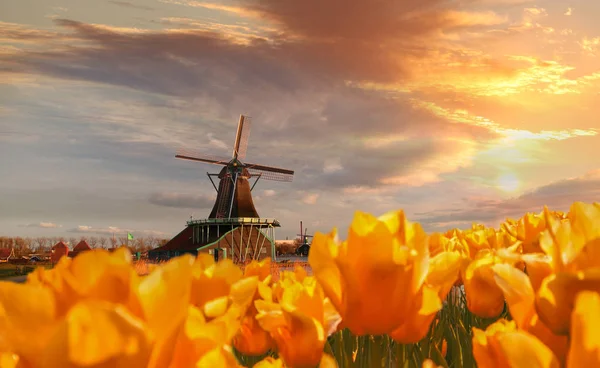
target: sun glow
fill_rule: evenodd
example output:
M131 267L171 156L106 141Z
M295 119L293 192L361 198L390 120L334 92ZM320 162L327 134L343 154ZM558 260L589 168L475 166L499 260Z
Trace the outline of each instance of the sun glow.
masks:
M520 188L520 182L518 178L513 174L512 173L508 173L508 174L501 175L497 180L496 184L499 189L505 192L513 192Z

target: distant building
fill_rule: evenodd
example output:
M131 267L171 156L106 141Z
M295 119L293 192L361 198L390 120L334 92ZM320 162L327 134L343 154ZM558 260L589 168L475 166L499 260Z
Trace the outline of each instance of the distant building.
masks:
M54 245L51 249L51 256L50 256L52 263L56 263L64 256L68 256L69 252L69 248L68 247L63 241L59 241L58 243Z
M14 258L15 256L14 252L14 248L0 248L0 263L7 262L8 262L10 258Z
M73 249L72 251L68 253L68 256L72 258L76 257L76 256L82 252L88 251L92 249L89 244L85 240L81 240Z

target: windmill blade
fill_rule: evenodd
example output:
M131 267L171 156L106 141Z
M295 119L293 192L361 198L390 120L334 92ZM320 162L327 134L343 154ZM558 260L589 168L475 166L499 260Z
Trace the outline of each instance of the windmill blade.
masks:
M246 163L244 166L249 170L253 170L260 171L276 173L291 175L293 176L295 171L286 169L262 165L249 163Z
M253 176L259 176L261 179L273 181L287 182L291 182L293 179L293 174L289 174L276 172L259 170L253 169L248 169L249 173Z
M177 158L195 161L212 164L221 165L226 165L230 160L229 158L217 156L207 155L200 153L196 151L185 149L179 149L175 157Z
M242 160L245 158L247 150L248 142L251 126L251 118L247 116L241 115L236 134L236 138L234 146L233 157Z

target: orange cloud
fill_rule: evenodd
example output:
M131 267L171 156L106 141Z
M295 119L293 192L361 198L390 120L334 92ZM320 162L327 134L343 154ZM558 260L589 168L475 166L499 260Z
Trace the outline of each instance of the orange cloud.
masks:
M457 123L473 125L491 130L499 135L501 140L510 142L522 140L563 140L576 137L587 136L595 136L600 133L600 129L574 129L554 131L550 130L544 130L537 132L533 132L522 129L512 129L504 128L500 125L484 117L471 115L467 110L452 110L444 108L432 102L427 102L416 100L412 100L415 106L429 111L436 115Z

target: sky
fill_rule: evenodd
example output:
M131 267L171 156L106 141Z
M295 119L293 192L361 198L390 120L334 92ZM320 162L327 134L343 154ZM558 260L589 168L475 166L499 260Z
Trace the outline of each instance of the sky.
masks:
M217 195L206 174L221 168L174 158L179 147L219 156L230 156L240 113L253 117L246 159L251 162L295 170L293 183L260 181L252 192L259 216L280 220L277 238L296 237L301 219L309 233L337 228L343 238L356 209L378 215L403 208L409 220L420 222L428 232L469 227L474 221L497 227L503 219L541 211L544 205L566 211L573 201L600 201L600 23L600 2L585 0L215 0L200 1L186 0L22 0L0 2L0 236L86 236L130 232L137 236L151 235L169 238L183 229L188 218L207 217Z

